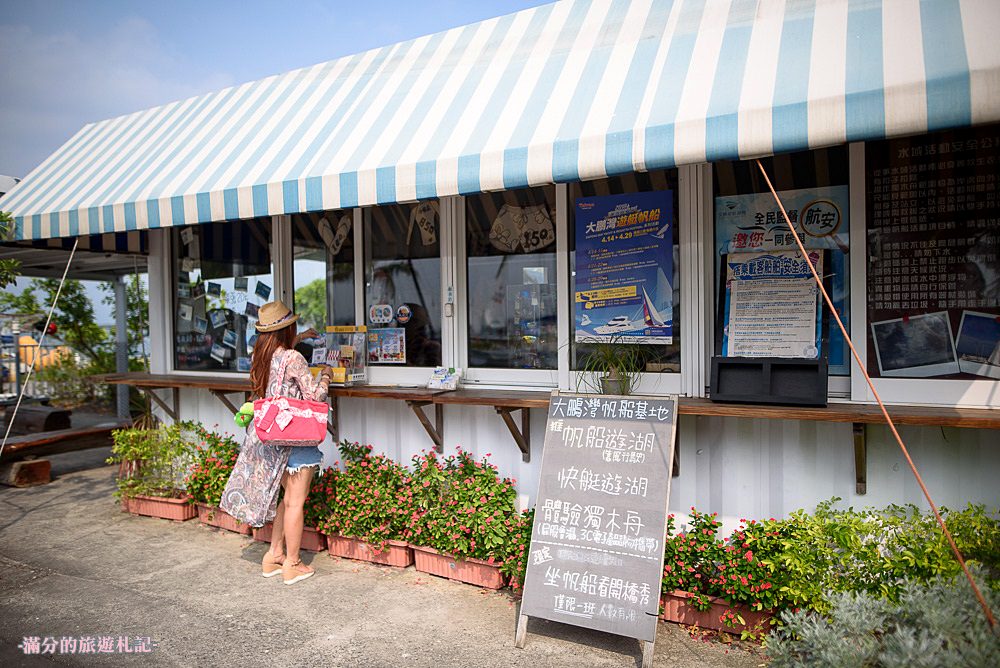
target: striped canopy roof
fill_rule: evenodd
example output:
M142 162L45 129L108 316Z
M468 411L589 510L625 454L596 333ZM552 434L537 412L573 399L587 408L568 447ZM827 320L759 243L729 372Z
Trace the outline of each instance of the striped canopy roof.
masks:
M41 239L376 204L566 181L707 161L748 157L1000 120L1000 1L983 0L566 0L408 41L85 126L0 201L0 208L15 214L17 238Z

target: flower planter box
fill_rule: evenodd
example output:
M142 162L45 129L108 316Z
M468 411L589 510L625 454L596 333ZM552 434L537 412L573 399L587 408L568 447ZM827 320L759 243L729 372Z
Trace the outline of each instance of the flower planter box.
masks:
M197 514L195 508L189 504L189 497L174 498L154 497L138 495L133 497L121 497L121 503L122 511L137 515L156 517L176 521L185 521L194 518Z
M414 552L406 542L393 540L387 541L386 548L381 552L377 552L369 543L354 538L337 535L326 535L328 550L331 555L401 568L406 568L414 563Z
M326 537L313 527L305 526L303 530L300 549L309 551L318 552L322 551L326 549ZM253 529L253 537L255 541L270 543L272 538L273 524L269 522L262 527Z
M696 595L683 591L676 590L661 596L663 612L660 616L664 620L703 628L723 631L734 634L740 634L743 630L760 631L770 630L770 620L774 614L769 611L756 611L740 604L729 605L724 599L708 596L711 606L707 611L698 610L689 601ZM730 625L723 621L724 614L729 610L743 617L745 624L740 624L735 621Z
M239 522L229 514L217 507L201 503L196 503L198 516L201 523L237 533L248 535L252 534L252 526Z
M505 579L501 574L498 566L492 565L485 561L473 558L457 559L452 556L427 547L417 546L412 546L414 553L416 570L438 576L471 584L490 589L499 589L506 585Z

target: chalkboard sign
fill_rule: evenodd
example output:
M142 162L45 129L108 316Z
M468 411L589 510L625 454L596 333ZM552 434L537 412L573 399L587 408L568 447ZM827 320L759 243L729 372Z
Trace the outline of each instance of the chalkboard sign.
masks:
M527 617L539 617L652 642L655 638L663 564L664 542L676 423L676 397L657 397L586 395L554 393L550 401L534 521L516 644L522 646Z

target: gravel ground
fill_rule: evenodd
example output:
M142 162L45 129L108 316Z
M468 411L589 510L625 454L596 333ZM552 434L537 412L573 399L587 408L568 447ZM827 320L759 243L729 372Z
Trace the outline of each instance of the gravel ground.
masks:
M259 576L259 562L265 547L245 537L201 526L194 520L182 523L124 515L112 497L114 468L103 465L106 449L52 457L55 480L49 485L26 489L0 488L0 666L66 665L217 666L323 666L327 668L365 666L477 667L640 666L641 654L638 641L541 620L530 620L526 648L518 651L513 644L518 603L506 592L491 592L416 572L413 568L401 570L333 558L324 553L310 557L316 576L291 587ZM757 667L765 662L756 647L695 639L678 626L664 623L658 629L655 666ZM151 654L59 654L26 657L18 647L25 636L87 636L149 636L156 645Z

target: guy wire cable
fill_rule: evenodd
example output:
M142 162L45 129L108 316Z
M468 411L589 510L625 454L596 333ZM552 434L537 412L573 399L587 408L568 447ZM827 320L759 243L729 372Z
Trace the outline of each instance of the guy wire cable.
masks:
M989 606L971 575L965 561L943 519L891 418L864 365L832 301L806 252L798 233L792 224L783 204L759 159L754 159L780 209L786 223L794 238L799 249L806 261L823 297L847 343L855 360L878 404L886 421L930 507L952 550L974 592L992 630L997 631L996 621Z
M7 427L3 440L0 444L0 458L7 442L13 424L35 365L41 354L42 346L55 308L58 302L79 242L79 237L76 237L65 268L51 306L43 329L36 348L36 352L33 356L26 375L20 388L18 398L13 411L7 421ZM19 345L19 342L15 341L15 345Z

